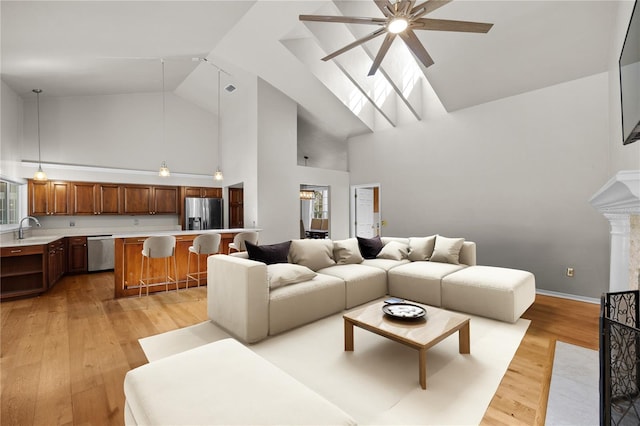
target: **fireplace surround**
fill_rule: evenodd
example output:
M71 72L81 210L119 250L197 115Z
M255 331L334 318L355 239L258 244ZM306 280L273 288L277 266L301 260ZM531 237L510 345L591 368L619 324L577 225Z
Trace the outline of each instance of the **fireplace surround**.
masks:
M638 289L640 274L640 170L625 170L617 173L599 190L593 195L589 201L591 205L608 219L610 223L610 272L609 291L613 292Z

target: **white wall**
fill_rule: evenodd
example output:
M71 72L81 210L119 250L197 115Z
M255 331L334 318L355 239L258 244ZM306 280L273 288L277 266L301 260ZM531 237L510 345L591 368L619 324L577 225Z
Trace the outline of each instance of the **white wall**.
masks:
M260 239L261 244L270 244L299 238L300 203L299 196L300 184L330 186L330 232L332 239L348 238L348 198L349 178L347 172L298 166L296 150L297 142L297 106L295 102L261 79L258 79L258 207L259 227L263 229Z
M351 184L380 182L383 219L387 224L381 234L388 236L414 236L438 234L454 237L464 237L477 243L479 264L525 269L535 273L538 288L596 298L608 287L608 222L587 204L590 197L608 177L609 104L608 74L601 74L447 114L438 115L414 125L349 139ZM575 278L566 278L565 271L568 266L575 268Z
M50 167L45 170L50 178L90 180L95 179L118 182L170 184L196 184L180 180L179 174L203 175L202 182L214 183L204 175L213 175L217 161L217 117L206 111L168 92L165 96L166 104L165 124L166 138L163 142L162 98L160 93L144 93L102 96L50 97L43 93L40 98L41 149L43 162L145 171L150 173L112 172L105 176L103 171L86 169L77 173L71 168ZM21 160L38 161L36 103L35 96L24 99L24 132L21 144ZM174 176L167 178L159 178L156 173L162 160L166 160ZM32 168L23 167L22 177L30 177L33 173Z
M19 176L21 156L20 147L20 141L22 138L22 131L23 103L21 98L7 85L1 81L0 96L1 103L0 116L0 126L1 130L0 141L0 175L5 178L16 180Z

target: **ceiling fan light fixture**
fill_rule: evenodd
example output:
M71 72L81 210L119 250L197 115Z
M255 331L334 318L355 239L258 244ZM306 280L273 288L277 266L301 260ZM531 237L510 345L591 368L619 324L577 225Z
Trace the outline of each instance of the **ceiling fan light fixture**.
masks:
M389 23L387 27L387 29L389 32L394 34L398 34L404 31L408 28L409 23L407 19L403 17L397 17L392 19Z

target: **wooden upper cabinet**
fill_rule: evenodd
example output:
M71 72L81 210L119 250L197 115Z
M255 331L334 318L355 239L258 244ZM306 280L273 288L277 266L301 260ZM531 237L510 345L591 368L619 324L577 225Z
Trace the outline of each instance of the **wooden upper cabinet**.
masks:
M222 198L222 188L204 187L184 187L183 196L186 197L213 198Z
M80 215L120 214L120 186L117 184L108 184L84 182L72 182L72 196L73 214Z
M121 185L122 195L122 200L121 198L122 205L121 210L123 214L152 214L151 204L152 190L152 186L128 185Z
M159 186L157 187L152 187L152 191L153 197L152 202L153 210L153 214L179 214L179 208L178 202L179 198L179 187L169 187Z
M121 210L123 214L178 214L179 187L166 186L122 185L122 205Z
M84 183L72 182L73 215L92 215L97 214L96 203L96 192L94 183Z
M96 184L96 205L98 214L120 214L120 209L121 205L120 198L120 185L116 184L100 184Z
M28 188L29 194L29 214L34 216L55 215L67 215L71 214L71 191L69 182L51 181L47 181L43 182L39 181L29 180Z

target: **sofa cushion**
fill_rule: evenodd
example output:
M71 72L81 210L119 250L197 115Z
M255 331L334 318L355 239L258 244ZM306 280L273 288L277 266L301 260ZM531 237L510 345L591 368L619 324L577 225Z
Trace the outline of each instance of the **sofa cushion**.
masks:
M250 260L260 261L268 265L278 263L288 263L288 255L291 241L268 245L257 245L245 240L247 252Z
M460 264L459 259L460 251L464 243L464 238L450 238L437 235L435 241L434 249L429 261L456 264Z
M384 270L370 266L359 264L352 264L350 265L335 265L318 271L319 275L328 275L340 278L345 281L346 307L347 309L384 296L387 294L387 276Z
M400 260L408 258L408 246L399 242L395 241L391 241L383 246L383 247L377 255L376 258L388 259L393 260Z
M436 237L435 235L427 237L413 237L409 238L409 250L408 259L412 261L425 261L429 260L433 252L435 243Z
M289 252L289 260L293 263L305 266L314 271L336 264L333 258L333 241L326 239L303 239L301 240L292 240Z
M268 321L269 335L280 333L344 310L345 306L345 282L340 278L319 273L313 279L293 285L286 286L270 291L269 296L269 314Z
M361 263L362 265L371 266L381 269L385 271L388 271L393 268L410 262L408 259L398 260L375 258L377 259L366 259Z
M409 263L395 267L388 271L388 287L390 295L421 303L423 303L434 306L441 306L442 301L441 290L441 282L442 278L461 269L465 268L465 266L427 261L409 262Z
M336 263L340 265L345 264L359 264L364 260L360 252L357 239L355 238L349 238L349 239L334 241L333 244L333 256Z
M267 274L269 286L272 290L276 288L292 284L294 284L313 279L317 274L317 273L302 265L286 263L277 263L267 265Z
M370 238L356 237L357 239L360 251L364 259L372 259L376 258L377 254L382 250L383 244L379 236L375 236L377 237Z
M306 424L324 425L355 424L355 420L338 407L273 364L233 339L226 339L204 345L143 365L128 372L124 380L124 394L129 410L129 419L141 425L235 425L250 424L283 425Z

